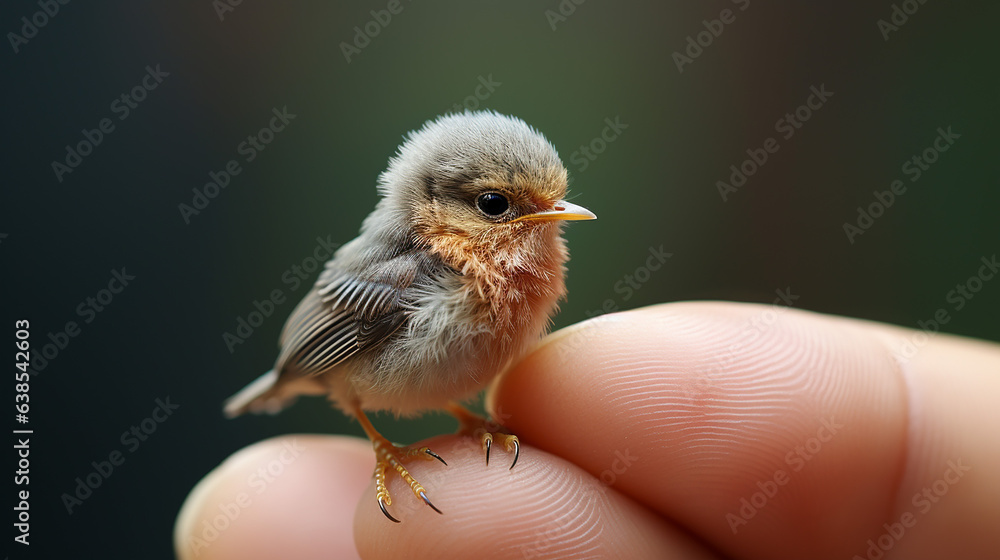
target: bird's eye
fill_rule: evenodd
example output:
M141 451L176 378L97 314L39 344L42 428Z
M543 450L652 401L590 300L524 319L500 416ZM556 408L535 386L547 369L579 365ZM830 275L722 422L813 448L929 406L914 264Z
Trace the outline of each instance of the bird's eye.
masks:
M491 192L479 195L476 201L477 207L484 213L489 216L499 216L508 210L509 204L507 198L500 194Z

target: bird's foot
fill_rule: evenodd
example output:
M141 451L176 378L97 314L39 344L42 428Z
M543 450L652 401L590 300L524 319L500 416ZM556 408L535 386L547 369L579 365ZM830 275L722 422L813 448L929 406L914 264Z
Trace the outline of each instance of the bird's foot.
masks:
M389 472L395 471L410 488L414 495L425 503L436 512L443 513L430 500L425 489L409 472L402 463L408 459L419 457L430 460L435 459L446 465L445 460L427 447L401 446L392 443L376 431L370 422L358 406L354 413L371 441L376 457L376 464L374 472L376 487L376 499L381 510L388 519L397 523L401 522L388 512L387 506L391 505L392 499L386 481Z
M380 435L376 438L372 438L373 448L376 454L376 464L374 474L376 485L376 499L381 510L387 518L396 523L401 522L389 513L387 507L393 502L386 482L387 473L394 470L411 489L414 495L425 503L436 512L443 513L430 500L425 489L409 472L402 463L407 459L417 457L430 460L435 459L447 464L439 455L426 447L396 446Z
M489 463L491 451L495 441L503 446L506 451L515 455L509 469L511 469L516 465L519 455L520 444L517 436L507 431L500 425L468 410L460 405L451 402L447 410L460 421L460 426L457 433L479 439L485 453L487 466Z

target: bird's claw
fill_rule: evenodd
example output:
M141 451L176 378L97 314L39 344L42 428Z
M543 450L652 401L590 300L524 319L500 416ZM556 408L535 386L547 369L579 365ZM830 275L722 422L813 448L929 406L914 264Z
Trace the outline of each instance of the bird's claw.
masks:
M513 468L518 462L520 446L518 437L505 431L502 426L468 410L455 402L448 404L447 410L459 420L460 426L458 432L460 434L479 438L485 453L487 467L489 463L493 441L495 437L503 443L506 450L515 454L509 470Z
M412 457L421 457L429 460L436 459L447 465L444 459L427 447L415 448L400 447L390 443L379 441L374 447L377 457L374 475L376 486L376 497L380 510L391 521L400 524L400 520L391 515L386 507L392 503L386 480L387 472L390 468L396 471L417 497L439 514L444 514L429 499L425 490L410 474L402 463L404 459Z
M481 441L485 451L487 467L489 463L493 439L495 435L502 439L505 449L509 452L514 452L514 459L508 470L513 469L517 462L519 457L519 440L517 436L512 434L487 432L482 435Z
M391 515L387 510L386 506L389 501L391 501L387 496L385 497L379 496L377 499L379 507L384 515L391 521L396 523L400 523L400 521Z
M445 460L439 455L428 448L423 448L424 453L425 453L430 456L439 461L443 464L447 466L447 464Z
M424 491L420 491L418 495L422 498L424 502L436 512L443 515L443 512L436 507L429 499Z

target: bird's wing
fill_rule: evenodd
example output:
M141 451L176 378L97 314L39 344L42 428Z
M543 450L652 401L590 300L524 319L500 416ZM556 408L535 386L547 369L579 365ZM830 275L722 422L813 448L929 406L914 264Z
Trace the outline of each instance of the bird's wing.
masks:
M421 276L428 274L428 258L424 252L409 252L385 261L370 264L359 270L345 270L334 260L329 263L314 287L293 312L286 323L280 340L281 350L277 363L277 370L294 372L299 375L310 376L322 374L353 356L378 346L404 325L409 316L409 308L402 292Z

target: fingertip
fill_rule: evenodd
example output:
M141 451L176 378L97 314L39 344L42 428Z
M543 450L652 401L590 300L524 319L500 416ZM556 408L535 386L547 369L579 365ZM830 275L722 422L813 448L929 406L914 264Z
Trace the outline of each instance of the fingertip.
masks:
M358 558L352 536L353 510L370 474L373 460L369 443L355 438L308 435L292 435L262 441L236 452L198 483L183 504L174 527L175 554L182 560L293 558Z
M869 529L891 506L890 492L904 454L906 401L901 381L882 343L861 329L822 315L780 307L718 302L694 302L662 305L594 319L552 337L507 372L490 397L491 406L524 441L571 461L639 502L723 546L728 553L761 552L776 534L789 533L788 549L804 553L833 534L847 535ZM739 516L741 501L777 476L787 484L751 522ZM818 436L822 437L822 453L795 452ZM803 525L802 520L823 513L824 525Z
M513 558L620 558L651 559L712 557L701 545L663 519L605 485L576 466L536 448L522 446L517 468L509 469L507 461L492 460L487 467L481 445L473 438L454 435L435 438L418 445L427 445L448 459L448 467L434 461L408 461L406 467L443 514L430 509L394 472L389 475L388 486L393 502L386 508L400 523L391 522L380 510L371 484L356 507L355 538L361 556L368 560L464 558L490 559ZM494 448L497 458L512 459L503 449Z

